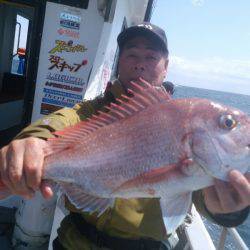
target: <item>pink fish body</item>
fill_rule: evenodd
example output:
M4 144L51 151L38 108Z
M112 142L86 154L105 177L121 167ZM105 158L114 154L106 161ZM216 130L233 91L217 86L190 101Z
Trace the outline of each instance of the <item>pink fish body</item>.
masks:
M45 178L58 181L63 190L75 206L85 211L96 211L103 212L108 205L112 205L113 198L124 198L157 197L161 198L161 205L166 227L169 232L175 229L184 218L190 206L192 191L213 185L213 178L227 180L227 174L232 169L237 169L243 173L250 171L250 133L250 118L242 112L205 99L170 99L167 94L148 85L142 87L135 84L132 98L124 97L119 105L113 103L108 114L102 113L86 122L82 122L74 127L58 133L62 137L49 142L54 152L45 159Z

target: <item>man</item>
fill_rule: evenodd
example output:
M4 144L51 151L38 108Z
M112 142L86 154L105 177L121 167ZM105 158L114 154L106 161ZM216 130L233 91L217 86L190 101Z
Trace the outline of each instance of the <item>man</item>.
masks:
M52 132L74 124L89 117L123 94L127 94L127 88L131 80L139 82L139 76L154 86L161 87L167 72L168 62L168 53L167 40L164 31L155 25L148 23L143 23L124 30L118 37L118 43L120 51L118 70L119 77L113 84L109 84L103 96L97 98L91 101L85 101L77 105L72 109L62 109L40 120L23 130L14 141L1 150L0 168L2 179L12 192L29 198L33 196L35 190L40 189L44 197L48 198L53 195L52 189L45 183L41 182L41 178L46 144L45 139L53 136ZM54 249L95 249L99 248L112 249L169 249L161 242L168 237L165 233L158 199L132 199L128 200L116 199L114 207L109 209L98 218L96 214L80 213L67 201L66 207L72 212L63 221L58 231L58 237L54 245ZM193 200L201 213L220 224L227 226L235 226L243 222L248 215L250 200L250 178L242 175L237 171L233 171L229 174L230 184L217 181L214 187L210 187L198 192L193 195Z

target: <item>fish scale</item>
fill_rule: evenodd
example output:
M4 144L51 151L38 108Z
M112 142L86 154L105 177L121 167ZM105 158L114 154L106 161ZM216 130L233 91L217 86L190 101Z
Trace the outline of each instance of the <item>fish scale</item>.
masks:
M212 139L211 132L217 135L213 138L219 137L219 144L222 144L221 150L225 150L228 146L223 138L223 133L233 133L229 130L214 131L214 126L218 126L218 116L237 112L233 109L212 104L209 100L191 99L173 100L164 102L155 103L132 115L100 128L84 137L80 144L68 152L75 155L78 150L79 165L72 162L66 175L71 176L71 168L79 169L79 176L72 177L82 190L90 195L111 199L117 197L124 198L147 197L160 197L166 228L169 232L177 226L183 220L191 202L191 192L213 184L213 176L209 175L204 169L209 168L214 162L194 162L192 151L193 135L197 132L199 138L201 129L206 135L205 141ZM92 200L85 197L80 207L87 210L91 208ZM174 220L172 214L176 211L169 204L182 205L182 209L178 210L179 215ZM194 163L188 166L182 165L182 160L191 158ZM204 142L203 151L211 151L211 144ZM243 121L246 115L239 113L239 119ZM244 123L246 123L245 129L249 128L249 117ZM164 172L157 173L159 168L163 168ZM249 152L244 164L248 164ZM77 207L79 199L74 203L74 198L72 201ZM205 125L211 121L212 127ZM221 166L217 166L218 171L222 170ZM59 164L58 170L63 166ZM243 157L239 154L239 160ZM57 163L56 157L52 156ZM53 179L52 175L47 176ZM60 171L55 171L60 175ZM99 204L96 200L94 204Z

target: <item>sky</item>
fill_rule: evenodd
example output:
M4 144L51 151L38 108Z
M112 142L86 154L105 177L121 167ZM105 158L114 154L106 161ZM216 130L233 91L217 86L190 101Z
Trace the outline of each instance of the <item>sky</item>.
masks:
M250 95L250 0L236 0L238 1L218 0L156 0L155 8L152 15L151 22L163 28L167 35L170 54L167 80L179 85L210 89L243 94Z

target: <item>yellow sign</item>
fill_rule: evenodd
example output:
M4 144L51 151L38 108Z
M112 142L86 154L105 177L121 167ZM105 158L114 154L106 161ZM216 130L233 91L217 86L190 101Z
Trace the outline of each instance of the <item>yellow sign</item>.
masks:
M73 45L73 41L71 40L67 42L60 40L56 40L56 46L48 52L51 54L53 54L57 52L61 52L60 53L64 51L69 52L73 52L71 53L78 52L84 52L88 49L83 45L77 44L78 45Z

